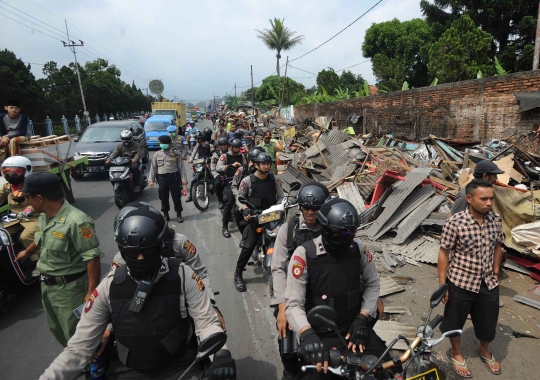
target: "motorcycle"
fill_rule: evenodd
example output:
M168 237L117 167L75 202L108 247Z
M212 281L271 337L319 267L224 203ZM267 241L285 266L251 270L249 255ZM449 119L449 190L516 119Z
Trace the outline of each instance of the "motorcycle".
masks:
M133 195L142 192L148 183L147 178L144 174L145 166L140 165L141 174L140 175L139 188L138 192L134 190L136 184L133 183L133 174L131 168L131 159L124 157L118 157L110 161L109 176L110 181L113 186L114 196L114 200L117 207L121 208L130 201Z
M2 227L6 224L17 220L17 215L8 211L8 214L2 217L0 229L0 311L3 310L7 297L7 293L10 288L15 288L22 283L23 285L28 286L39 280L39 277L32 277L32 271L36 269L37 261L32 261L29 257L19 262L15 262L17 254L25 249L18 241L18 236L11 237L8 231Z
M195 146L197 144L196 137L198 133L198 132L192 129L189 132L189 146L191 151Z
M263 211L258 210L244 198L240 198L240 202L247 205L253 211L253 215L249 222L260 225L257 230L260 234L257 244L252 254L253 263L249 264L264 268L262 272L266 275L271 298L273 295L273 279L271 271L271 263L274 250L275 241L280 228L287 220L287 215L286 210L290 208L296 207L297 203L289 203L290 192L282 199L281 203L275 205ZM300 182L293 182L290 187L290 191L300 190L301 186Z
M403 379L407 380L408 369L412 365L414 375L408 379L439 380L437 368L430 368L430 361L418 358L438 344L445 340L448 335L461 334L463 330L453 330L443 333L441 337L433 340L434 330L443 320L442 315L437 315L434 319L430 320L433 309L441 302L448 290L448 284L443 284L433 293L430 299L430 309L424 325L417 328L417 336L411 344L408 339L401 335L394 339L379 358L372 355L364 355L346 350L329 350L329 362L328 371L340 377L359 380L373 380L386 379L390 368L396 374L401 374ZM347 344L337 329L336 320L336 312L331 306L321 305L313 308L307 313L307 319L311 326L327 329L334 332L340 339L345 348ZM383 359L399 340L404 340L409 347L401 357L382 363ZM316 369L316 365L305 365L300 369L305 372L309 369Z
M200 363L208 359L212 355L218 352L225 344L227 340L227 335L223 332L219 332L211 335L204 340L198 345L196 357L194 361L183 373L178 380L182 380L195 364Z
M190 191L194 205L198 210L202 212L208 209L209 205L210 194L213 190L214 187L213 182L213 178L208 168L211 157L206 157L200 159L194 160L193 163L194 176L191 182L191 187Z

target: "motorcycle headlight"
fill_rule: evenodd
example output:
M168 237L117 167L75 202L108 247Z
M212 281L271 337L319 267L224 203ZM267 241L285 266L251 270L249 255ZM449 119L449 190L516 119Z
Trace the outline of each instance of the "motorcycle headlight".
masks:
M279 231L280 225L279 225L274 228L275 229L269 230L266 231L266 232L269 237L274 238L276 237Z
M129 173L130 167L126 167L123 172L121 176L120 177L121 180L125 179L125 177L126 179Z

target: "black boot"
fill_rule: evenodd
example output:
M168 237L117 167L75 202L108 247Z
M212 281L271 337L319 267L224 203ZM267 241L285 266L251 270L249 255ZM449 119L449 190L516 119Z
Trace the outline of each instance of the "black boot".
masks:
M191 194L190 194L185 201L187 203L192 202L192 198Z
M177 222L179 223L183 223L184 221L183 217L182 217L181 213L177 213Z
M239 272L238 269L235 273L234 277L234 281L236 289L240 292L244 292L247 290L246 285L243 279L242 272Z
M164 213L164 217L167 222L171 221L170 220L170 217L168 213L169 212L164 212L163 215Z
M222 229L222 233L225 238L230 238L231 236L231 235L228 229L228 226L223 226Z

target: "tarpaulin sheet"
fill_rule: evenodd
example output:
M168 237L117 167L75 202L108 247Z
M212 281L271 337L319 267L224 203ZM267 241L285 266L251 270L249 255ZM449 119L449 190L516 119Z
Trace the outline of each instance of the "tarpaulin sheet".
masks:
M516 227L512 229L511 233L513 238L517 243L527 247L530 247L533 253L540 257L540 221L524 224Z
M535 92L518 92L514 94L519 102L518 112L524 112L535 108L540 106L540 90Z

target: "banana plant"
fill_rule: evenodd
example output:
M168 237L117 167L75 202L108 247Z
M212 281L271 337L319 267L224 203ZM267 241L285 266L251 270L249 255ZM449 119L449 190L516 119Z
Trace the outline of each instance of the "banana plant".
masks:
M434 79L430 85L431 86L436 86L438 82L438 78L434 78Z
M354 97L358 97L357 98L366 96L370 96L370 93L369 86L368 82L364 80L363 84L359 89L359 91L357 91L353 92Z
M405 81L402 86L402 91L409 90L409 85L407 81Z
M500 76L505 75L510 73L510 71L506 71L502 66L496 56L495 55L494 60L495 68L497 73L496 76Z

